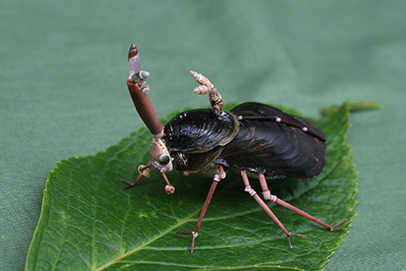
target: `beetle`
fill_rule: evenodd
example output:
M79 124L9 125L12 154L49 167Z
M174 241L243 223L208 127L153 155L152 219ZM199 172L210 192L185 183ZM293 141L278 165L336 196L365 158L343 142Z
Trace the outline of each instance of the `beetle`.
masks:
M288 114L272 106L251 102L240 104L228 112L223 111L223 101L221 95L208 78L199 73L191 71L191 75L200 85L195 88L194 92L201 95L209 94L211 109L196 109L182 112L173 117L164 127L161 123L156 111L147 95L150 89L145 80L149 76L148 72L140 70L140 59L137 47L133 42L130 48L128 57L130 70L130 75L126 82L136 109L153 136L150 152L151 161L146 165L140 165L138 169L140 174L133 183L120 179L129 185L124 189L133 187L145 176L149 177L151 167L157 168L162 174L167 184L164 190L169 194L173 193L175 189L170 183L165 173L175 169L185 175L204 171L214 177L212 184L199 217L196 227L193 232L175 232L179 234L189 234L193 235L191 253L193 253L195 241L201 224L217 185L221 180L226 178L226 170L231 169L236 169L240 171L245 187L245 191L250 194L287 236L291 248L290 236L294 235L305 236L289 232L251 186L247 173L256 174L261 185L264 200L269 200L297 213L327 228L331 231L342 230L336 227L346 221L344 220L333 226L327 224L271 194L267 185L266 178L282 178L291 177L304 179L316 177L322 170L325 163L326 141L320 128L312 122L304 118Z

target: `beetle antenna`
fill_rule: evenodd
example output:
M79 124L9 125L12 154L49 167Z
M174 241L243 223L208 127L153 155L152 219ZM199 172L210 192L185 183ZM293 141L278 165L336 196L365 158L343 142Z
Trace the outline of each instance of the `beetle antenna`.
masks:
M127 81L127 85L132 99L135 107L138 113L142 119L145 124L153 135L158 138L162 137L163 131L163 126L160 121L157 113L152 103L148 97L149 90L149 86L145 81L149 74L148 72L140 70L140 59L137 47L134 43L132 43L129 51L128 58L130 70L130 75Z
M208 78L201 74L194 71L190 71L190 72L193 77L201 86L196 87L194 90L195 93L201 95L209 94L209 100L212 106L212 107L216 114L218 116L222 115L223 111L223 101L221 96L217 88L215 88Z

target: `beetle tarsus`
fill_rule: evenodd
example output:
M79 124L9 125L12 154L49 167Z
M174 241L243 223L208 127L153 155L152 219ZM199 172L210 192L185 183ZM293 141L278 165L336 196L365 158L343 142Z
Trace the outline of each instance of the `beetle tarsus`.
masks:
M191 252L190 253L192 254L194 250L194 248L195 240L198 235L198 233L196 232L192 232L193 238L192 239L192 243Z
M293 248L290 238L290 236L287 236L287 237L289 244L290 248L292 249Z
M308 236L306 235L294 233L290 233L290 236L295 235L293 236L306 237Z
M193 236L192 241L191 252L189 253L193 253L194 252L194 248L195 240L198 235L198 233L196 232L175 232L175 234L192 234Z
M305 235L293 233L289 233L289 236L287 236L290 248L292 249L293 248L290 238L290 236L294 235L292 236L308 237Z
M344 219L344 220L340 222L334 226L330 228L330 231L335 231L344 230L344 228L335 228L338 226L344 223L345 221L346 223L346 219Z
M144 176L146 177L150 177L150 173L151 161L150 161L146 164L148 165L140 165L138 168L139 174L136 179L133 183L125 180L123 179L121 179L119 180L125 183L129 184L129 186L125 187L124 190L126 190L135 186Z
M139 174L135 181L133 183L123 179L121 179L119 180L125 183L130 184L128 186L123 189L125 190L129 189L131 188L137 185L137 184L142 178L143 177L145 176L141 174Z

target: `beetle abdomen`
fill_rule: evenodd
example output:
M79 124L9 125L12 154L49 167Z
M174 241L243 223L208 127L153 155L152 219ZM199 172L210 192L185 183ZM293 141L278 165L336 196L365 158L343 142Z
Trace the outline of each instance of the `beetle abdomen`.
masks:
M164 133L163 140L165 140L167 148L172 151L181 151L187 153L200 153L209 151L218 146L223 146L229 143L234 138L237 133L240 125L233 115L225 112L221 116L217 116L212 109L196 109L194 110L186 111L178 114L167 123L164 128Z
M258 120L244 120L240 121L240 127L239 131L232 141L226 145L216 162L225 166L241 169L264 173L266 177L281 178L287 177L304 178L309 178L317 176L322 170L324 166L325 160L326 145L324 141L319 138L304 132L299 128L272 120ZM277 116L282 119L291 122L304 126L321 136L323 136L322 132L319 127L310 121L302 118L290 115L278 109L271 106L258 103L245 103L236 107L229 112L236 116Z

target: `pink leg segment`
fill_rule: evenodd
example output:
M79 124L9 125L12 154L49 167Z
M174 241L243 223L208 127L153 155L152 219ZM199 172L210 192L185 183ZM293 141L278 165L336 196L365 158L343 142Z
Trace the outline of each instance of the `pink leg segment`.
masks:
M207 210L213 195L218 183L221 179L224 179L226 175L222 166L220 165L219 164L219 169L220 175L215 175L210 189L201 212L196 226L194 231L192 232L175 232L175 234L192 234L193 236L191 249L191 253L193 253L194 249L195 240L198 235L198 231L201 224L204 216Z
M263 173L258 173L259 178L261 186L263 193L262 193L265 200L270 200L271 196L270 191L269 191L265 177Z
M166 172L161 171L161 173L163 177L167 184L165 187L165 192L168 194L173 194L175 190L175 189L170 183L165 173Z
M264 199L269 200L278 204L302 216L323 226L327 228L331 231L343 230L343 228L335 228L345 222L347 220L344 220L340 222L334 226L331 226L314 217L307 213L280 199L276 196L275 195L271 195L269 190L263 173L258 173L261 186L263 191ZM244 180L244 175L243 178Z
M137 185L137 183L141 180L144 175L140 174L139 174L135 181L132 183L126 180L122 179L119 180L125 183L129 184L130 185L126 187L125 190L133 187ZM147 165L146 166L146 167L150 167L152 163L150 160Z
M129 184L129 186L125 187L124 190L126 190L133 187L142 179L143 175L141 174L139 174L135 181L132 183L126 180L122 179L119 180L125 183Z
M327 228L331 231L334 231L343 230L343 228L340 228L336 229L336 227L340 225L346 221L345 219L334 226L331 226L323 222L307 213L280 199L273 195L271 195L271 199L270 200L294 212L304 217L321 225Z
M258 195L255 190L251 188L250 184L246 171L241 171L241 173L244 183L245 187L245 191L249 193L257 202L271 218L282 230L287 236L291 249L292 247L290 239L290 236L296 234L289 233L280 221L269 208L265 203Z

